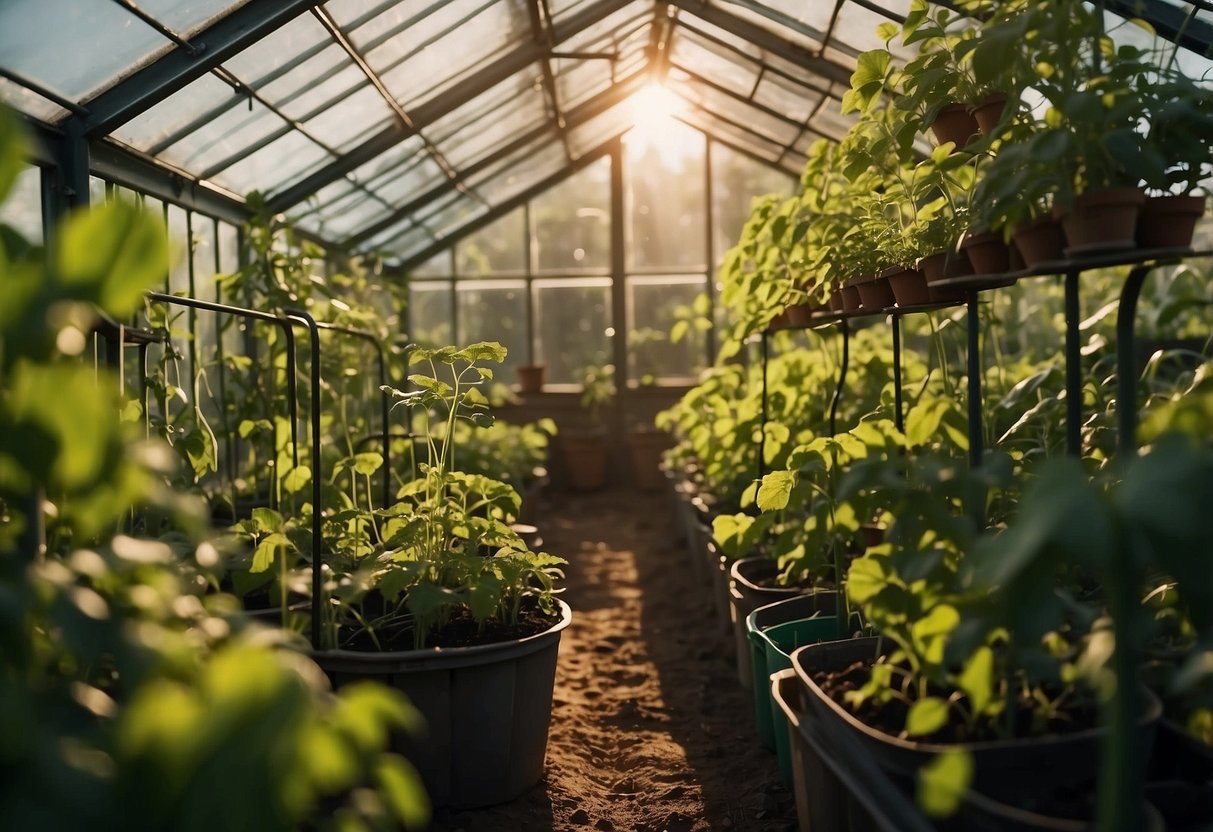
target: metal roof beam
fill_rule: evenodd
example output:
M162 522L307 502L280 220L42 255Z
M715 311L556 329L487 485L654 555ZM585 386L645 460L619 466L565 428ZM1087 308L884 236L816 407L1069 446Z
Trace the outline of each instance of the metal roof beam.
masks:
M645 70L640 70L577 107L568 114L567 123L571 129L605 112L624 99L639 87L645 75ZM441 184L403 205L391 214L343 241L342 247L352 249L407 219L422 207L440 197L452 186L448 183ZM472 176L488 168L539 138L550 129L551 124L541 126L502 146L486 157L460 171L463 177Z
M543 52L539 62L542 73L543 88L561 141L565 148L566 158L572 159L572 155L568 145L565 117L560 107L551 53L554 45L550 29L551 21L546 0L528 0L528 9L533 39Z
M536 62L545 53L537 44L529 43L499 59L443 94L439 99L417 108L412 114L415 123L421 128L492 88L497 83ZM400 125L393 125L346 153L336 161L269 199L271 210L278 212L288 209L320 189L388 150L413 132ZM570 19L566 25L556 27L554 36L557 43L567 40L628 4L631 0L605 0L590 6Z
M85 103L89 114L73 116L85 136L105 135L160 102L231 57L318 4L320 0L249 0L189 40L195 51L193 55L181 48L176 48Z
M850 69L831 62L760 26L734 15L718 6L709 4L706 0L669 0L670 3L689 13L750 42L757 46L797 65L830 81L849 86L852 73Z

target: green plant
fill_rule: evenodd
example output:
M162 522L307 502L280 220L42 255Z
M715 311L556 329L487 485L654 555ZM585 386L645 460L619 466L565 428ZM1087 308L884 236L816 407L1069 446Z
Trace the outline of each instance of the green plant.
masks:
M588 365L580 370L580 379L582 388L580 404L588 412L593 427L602 427L602 410L611 406L617 393L613 363L603 365Z

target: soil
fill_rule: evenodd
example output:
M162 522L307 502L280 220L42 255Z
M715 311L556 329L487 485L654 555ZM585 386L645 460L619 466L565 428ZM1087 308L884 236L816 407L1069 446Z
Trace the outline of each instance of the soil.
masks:
M683 545L674 541L674 527L666 497L660 494L616 490L586 495L547 495L536 522L544 541L542 549L568 558L565 599L574 616L561 641L545 775L537 786L510 804L468 812L437 811L432 829L438 832L499 832L574 830L790 832L796 828L794 798L779 782L775 755L759 746L750 697L737 683L733 637L716 624L708 585L695 582Z

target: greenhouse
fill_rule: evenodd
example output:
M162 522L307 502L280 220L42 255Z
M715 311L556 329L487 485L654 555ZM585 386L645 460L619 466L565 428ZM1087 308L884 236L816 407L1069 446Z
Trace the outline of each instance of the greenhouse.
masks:
M0 37L0 830L79 830L536 830L804 832L1213 832L1213 220L1213 3L1198 0L2 0Z

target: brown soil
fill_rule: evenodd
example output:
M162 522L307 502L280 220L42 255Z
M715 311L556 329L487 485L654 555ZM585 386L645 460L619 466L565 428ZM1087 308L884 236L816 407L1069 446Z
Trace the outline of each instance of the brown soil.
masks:
M779 782L774 754L758 745L751 699L737 681L732 637L716 625L708 585L695 582L683 545L675 543L666 495L618 490L588 495L549 495L538 517L545 550L568 558L565 600L571 605L574 617L561 642L545 778L533 789L508 805L458 813L438 811L433 829L443 832L514 832L536 830L587 830L784 832L796 828L792 795Z

